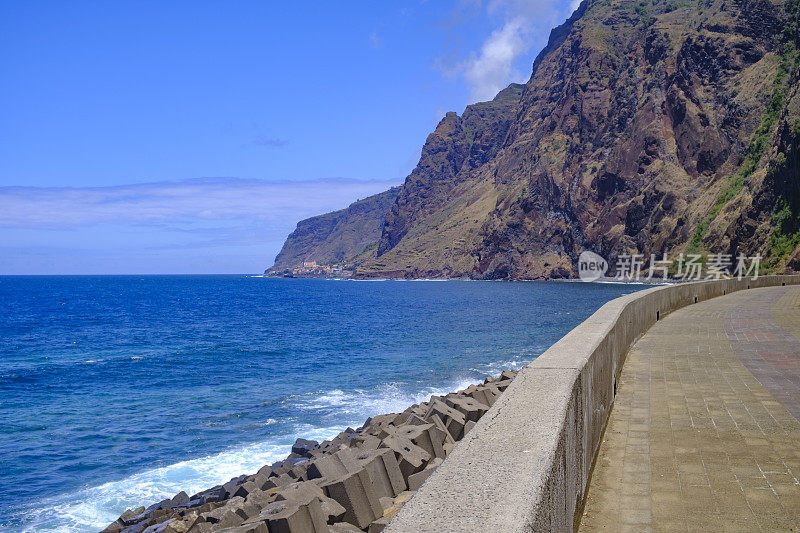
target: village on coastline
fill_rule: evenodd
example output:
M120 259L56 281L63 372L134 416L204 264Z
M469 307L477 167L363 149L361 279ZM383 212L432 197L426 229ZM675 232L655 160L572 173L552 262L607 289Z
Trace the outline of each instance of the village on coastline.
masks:
M346 269L343 265L338 264L328 265L323 265L319 264L315 261L304 261L301 266L296 267L289 269L267 269L264 273L264 277L276 277L295 278L300 277L345 278L351 278L354 274L353 270Z

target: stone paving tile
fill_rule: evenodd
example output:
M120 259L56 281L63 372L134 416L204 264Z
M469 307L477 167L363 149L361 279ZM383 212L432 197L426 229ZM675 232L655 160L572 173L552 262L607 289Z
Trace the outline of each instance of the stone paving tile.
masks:
M622 369L617 396L595 465L580 526L582 531L800 531L800 413L794 409L800 406L800 288L776 287L739 292L687 307L661 319L632 348Z
M736 355L757 379L796 419L800 419L800 396L797 392L800 388L800 321L800 290L782 287L766 292L761 292L741 305L731 308L725 315L725 331L731 341L731 347ZM765 413L761 413L761 421L767 422L772 416L765 405ZM775 293L780 296L775 303Z

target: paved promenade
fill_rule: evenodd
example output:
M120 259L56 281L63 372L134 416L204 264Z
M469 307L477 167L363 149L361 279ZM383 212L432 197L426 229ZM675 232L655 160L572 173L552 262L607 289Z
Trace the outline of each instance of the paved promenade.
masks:
M800 287L774 287L737 292L678 310L659 321L634 345L624 364L612 413L597 457L579 530L585 531L800 531L800 322Z

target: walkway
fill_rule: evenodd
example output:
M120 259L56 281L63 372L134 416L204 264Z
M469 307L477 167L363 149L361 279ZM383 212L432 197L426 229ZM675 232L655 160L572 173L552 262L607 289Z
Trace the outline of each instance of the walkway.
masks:
M775 287L742 291L683 308L658 321L633 347L624 364L612 413L597 457L579 530L585 531L800 531L800 322L800 287Z

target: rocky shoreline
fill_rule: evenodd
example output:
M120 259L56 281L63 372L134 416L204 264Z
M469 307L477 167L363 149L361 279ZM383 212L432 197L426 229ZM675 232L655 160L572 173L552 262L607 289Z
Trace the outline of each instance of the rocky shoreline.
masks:
M327 533L358 532L379 533L443 461L457 443L489 409L516 376L516 371L504 370L499 377L488 377L483 383L443 396L432 396L428 402L412 405L401 413L384 414L369 418L359 429L348 428L332 440L321 442L297 439L287 459L262 467L256 474L240 476L191 496L183 492L145 508L128 509L102 533L201 533L222 531L233 533Z

